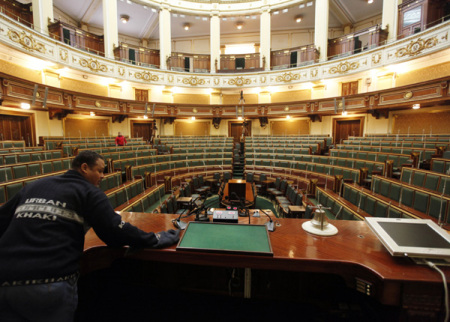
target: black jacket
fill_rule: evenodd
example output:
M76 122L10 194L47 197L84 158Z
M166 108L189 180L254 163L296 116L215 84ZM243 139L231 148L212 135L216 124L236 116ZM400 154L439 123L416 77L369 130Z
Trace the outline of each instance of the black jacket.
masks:
M64 175L44 178L27 185L16 195L0 208L0 286L46 282L54 278L65 277L78 271L80 258L83 252L84 236L88 228L92 227L98 236L109 246L120 246L127 245L135 247L152 247L158 242L154 233L147 233L128 223L123 222L120 216L116 214L104 192L87 181L76 170L69 170Z

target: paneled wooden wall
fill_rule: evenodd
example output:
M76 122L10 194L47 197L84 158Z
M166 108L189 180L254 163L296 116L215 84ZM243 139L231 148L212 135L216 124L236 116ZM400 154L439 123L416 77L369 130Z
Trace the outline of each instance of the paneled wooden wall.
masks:
M431 113L422 112L418 109L417 113L405 114L395 114L394 116L393 129L392 134L407 134L408 132L411 134L421 134L423 133L428 135L430 134L449 133L450 115L450 111L446 111Z
M291 120L281 121L274 121L270 122L271 130L271 135L278 136L287 135L305 135L310 134L310 120L305 119L303 120L295 120L289 121Z
M195 121L193 122L175 122L174 127L174 135L177 136L206 136L210 135L210 129L211 125L210 122L206 121Z
M63 120L64 135L70 137L76 137L80 136L82 139L88 137L96 137L100 138L104 136L109 136L109 121L101 119L83 119L71 118L67 118Z

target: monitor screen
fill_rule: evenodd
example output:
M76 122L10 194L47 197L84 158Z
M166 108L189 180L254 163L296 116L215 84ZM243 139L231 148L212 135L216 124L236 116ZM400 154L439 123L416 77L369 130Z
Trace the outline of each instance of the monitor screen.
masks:
M367 217L366 221L368 225L374 232L383 244L393 256L402 256L428 258L450 258L450 237L448 233L431 220L394 218L383 218Z
M232 201L240 201L235 199L237 199L236 196L241 200L245 201L246 193L246 186L245 182L241 182L243 183L228 183L229 187L228 185L229 199Z

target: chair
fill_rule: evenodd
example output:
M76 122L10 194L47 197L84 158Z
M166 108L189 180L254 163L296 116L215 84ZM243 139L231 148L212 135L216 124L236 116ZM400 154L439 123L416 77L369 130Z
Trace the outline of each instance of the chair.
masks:
M15 180L16 179L23 178L28 176L28 170L26 165L21 165L19 166L13 166L12 168Z
M10 184L6 186L6 200L9 200L22 189L23 185L23 183L22 182L18 182L16 183Z

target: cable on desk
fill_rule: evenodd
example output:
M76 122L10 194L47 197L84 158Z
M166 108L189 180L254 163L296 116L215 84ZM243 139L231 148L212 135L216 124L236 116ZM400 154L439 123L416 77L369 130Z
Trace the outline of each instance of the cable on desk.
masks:
M449 318L450 311L449 308L449 299L447 283L445 275L442 271L442 270L438 268L435 264L427 260L425 260L426 264L430 267L436 270L441 276L444 284L445 304L445 308L446 312L444 320L444 322L448 322Z

